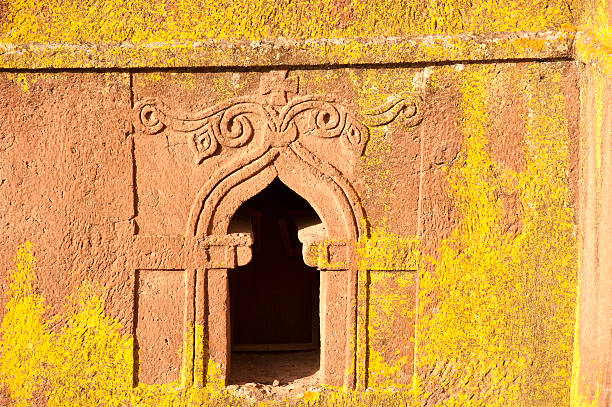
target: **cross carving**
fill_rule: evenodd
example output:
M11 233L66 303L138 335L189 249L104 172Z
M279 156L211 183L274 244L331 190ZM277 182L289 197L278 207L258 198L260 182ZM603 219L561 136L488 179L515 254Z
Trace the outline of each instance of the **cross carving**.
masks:
M288 101L288 95L293 94L297 94L299 90L299 83L297 78L287 78L288 71L284 70L272 71L266 74L262 75L260 82L259 90L262 95L267 96L266 100L269 105L276 106L284 106Z

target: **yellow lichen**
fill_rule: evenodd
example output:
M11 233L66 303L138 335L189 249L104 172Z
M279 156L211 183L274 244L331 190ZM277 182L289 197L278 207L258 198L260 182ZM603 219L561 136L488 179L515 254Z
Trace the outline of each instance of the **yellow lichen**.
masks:
M14 74L10 73L6 74L7 79L11 80L14 83L19 85L24 92L30 92L30 84L28 80L28 77L23 73Z
M359 268L365 270L417 270L420 259L420 243L418 238L414 236L403 237L390 232L383 227L378 226L374 228L371 232L370 236L361 238L357 245L357 251L360 263Z
M567 124L559 74L546 75L540 66L532 66L524 79L528 110L525 150L527 165L523 172L515 173L497 164L491 153L488 136L491 123L487 95L495 85L496 73L489 67L470 67L456 74L462 91L464 146L459 162L449 171L450 194L461 215L461 222L450 238L442 243L439 259L433 259L435 270L424 269L420 278L419 361L421 370L444 365L451 373L430 379L453 389L456 394L470 394L488 405L561 405L569 401L572 338L573 332L576 276L575 241L572 211L569 206L568 175L569 158ZM516 235L507 233L503 227L504 209L497 197L509 188L518 188L524 210L522 214L523 229ZM484 385L485 389L478 391L473 386Z
M580 304L577 303L575 312L576 322L574 332L574 347L573 351L572 374L571 384L570 401L569 405L572 407L598 407L599 387L596 391L593 399L589 400L582 393L580 387L581 360L579 342L579 314ZM577 290L579 295L580 288L579 284Z
M209 0L89 0L74 2L55 0L40 2L29 0L7 1L5 17L0 21L0 61L4 67L101 67L204 66L233 65L261 65L286 62L283 49L260 52L257 41L268 39L332 39L323 45L301 44L308 49L307 55L298 56L299 61L362 63L365 55L369 56L371 62L385 62L391 56L396 63L410 58L436 60L452 54L457 59L488 57L506 49L506 55L533 57L543 40L531 39L524 43L520 39L491 43L490 50L484 53L476 42L466 47L462 40L437 40L434 47L411 45L407 48L384 42L363 43L355 39L440 34L557 31L574 24L580 0L511 1L491 0L479 2L460 0L429 1L409 0L356 0L348 4L334 0L299 1L243 0L224 2ZM236 40L252 41L253 51L241 56L244 50ZM206 40L228 40L224 47L205 47ZM335 41L341 38L349 41Z
M455 75L462 88L462 127L466 142L457 164L449 170L450 193L462 223L443 244L431 269L421 267L419 238L394 234L389 220L394 197L390 185L393 174L388 165L391 149L389 134L396 124L373 129L363 162L366 188L362 200L373 194L382 211L368 220L374 223L371 235L358 241L359 268L363 270L421 270L419 366L439 369L441 387L459 383L440 405L562 405L568 402L575 291L575 242L568 190L568 136L560 76L532 67L520 79L525 88L525 102L528 111L525 144L526 168L520 173L502 167L491 154L488 136L491 120L488 96L497 79L491 67L469 67ZM411 34L537 30L556 28L573 20L565 2L503 2L487 1L474 4L462 1L396 3L391 1L355 2L338 9L335 1L293 2L240 1L231 3L183 1L127 2L120 0L104 0L93 4L54 0L50 2L11 1L1 40L12 43L54 42L58 43L196 41L208 38L251 39L280 36L300 38L401 35ZM223 400L221 368L213 361L205 359L204 327L196 326L186 335L181 382L158 386L142 384L132 389L132 337L119 334L119 324L104 314L101 297L94 285L84 284L63 319L65 327L53 333L44 317L44 300L31 288L34 274L31 246L21 247L16 270L11 275L10 298L2 325L0 377L16 405L27 405L36 391L46 391L52 405L194 405ZM375 340L391 336L394 317L411 318L412 300L403 294L379 291L371 297L368 331L374 340L369 345L369 372L376 387L398 386L397 375L410 360L406 355L388 356ZM394 93L421 89L420 76L406 70L389 70L383 73L350 74L362 111L373 107ZM367 394L337 390L302 398L302 402L326 405L363 405L386 399L385 405L422 404L421 389L432 378L414 375L411 393L376 389ZM519 193L524 211L521 215L524 228L516 235L508 234L501 225L506 212L497 195L509 191ZM213 79L215 87L231 96L244 85L244 74L231 74L235 90L226 79ZM398 277L372 274L372 283L388 281L403 288L414 283L407 272ZM319 245L313 255L322 269L343 266L329 263ZM206 360L207 388L190 387L192 371L203 378ZM341 51L357 62L365 49L356 44ZM159 81L161 75L153 72L142 81ZM192 74L184 74L186 84L192 87ZM193 353L201 364L193 368ZM28 87L18 74L13 79ZM573 368L579 371L579 354ZM450 44L459 49L462 43Z
M594 0L586 3L588 6L582 15L579 28L583 33L577 38L575 46L577 59L585 63L594 65L600 68L608 77L612 77L612 15L609 14L608 0Z
M25 243L19 250L16 259L16 269L11 271L7 307L1 327L0 350L0 381L7 386L8 392L16 406L27 406L45 374L44 362L49 352L50 334L47 324L43 317L45 311L44 300L34 292L33 285L35 260L33 254L33 246L29 243Z
M43 316L45 311L44 299L35 293L33 286L36 275L32 244L26 243L20 247L17 258L17 268L10 273L9 300L0 331L0 383L7 388L10 398L15 406L30 406L34 395L42 392L47 399L47 405L56 407L137 405L143 407L227 405L233 400L232 396L224 392L222 377L214 363L210 362L208 368L209 385L203 388L181 385L186 379L188 365L183 367L182 377L175 382L162 385L151 385L139 383L137 387L133 387L133 340L131 335L121 334L121 325L113 318L105 314L102 287L85 281L68 303L66 312L49 320ZM194 340L203 342L203 331L196 326ZM192 344L187 333L185 355ZM57 323L63 326L55 332L50 326Z
M123 41L142 42L181 41L199 41L210 38L255 40L273 37L308 38L378 36L393 36L411 34L468 32L531 31L551 29L573 21L570 6L575 3L569 0L523 1L509 2L493 0L474 2L462 0L449 0L434 2L383 0L354 1L344 6L333 0L320 0L309 2L279 2L268 0L242 0L223 2L209 0L147 1L106 0L73 2L62 0L50 0L43 3L30 0L15 0L8 3L8 14L4 20L2 40L14 43L40 42L57 43L114 43Z

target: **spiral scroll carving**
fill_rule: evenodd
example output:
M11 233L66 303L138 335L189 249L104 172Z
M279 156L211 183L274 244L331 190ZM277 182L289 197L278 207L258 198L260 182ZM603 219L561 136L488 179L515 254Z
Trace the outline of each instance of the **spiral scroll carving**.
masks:
M419 107L419 99L402 96L394 98L362 117L352 112L332 99L317 95L296 96L288 100L286 94L291 85L270 90L271 80L262 78L262 95L239 97L198 112L188 113L174 111L157 98L142 98L134 107L134 120L137 128L147 134L155 134L167 128L173 131L185 134L187 142L194 154L196 163L199 164L218 151L219 146L230 148L241 148L255 138L259 138L270 147L286 147L299 137L338 138L344 148L359 155L363 153L369 138L369 128L391 123L401 112L409 118L411 125L420 122L422 116ZM282 77L287 80L285 71Z
M401 114L407 119L407 126L412 127L417 126L423 120L422 103L422 98L417 95L407 95L403 94L390 97L386 102L375 108L365 113L364 118L364 124L370 127L377 127L389 124Z
M254 128L248 116L250 114L255 115L259 113L255 109L251 109L243 104L238 104L233 106L232 106L223 112L218 129L217 137L220 143L225 146L235 148L243 146L249 142L254 133Z

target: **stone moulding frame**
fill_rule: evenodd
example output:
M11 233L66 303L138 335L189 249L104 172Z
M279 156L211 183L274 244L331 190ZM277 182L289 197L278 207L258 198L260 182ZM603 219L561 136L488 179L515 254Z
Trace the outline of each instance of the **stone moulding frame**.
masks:
M426 63L448 61L478 61L565 58L574 58L573 42L576 37L584 36L584 32L558 31L537 31L533 32L510 32L481 35L462 34L448 35L428 35L389 37L299 39L283 38L255 40L215 40L174 42L100 44L48 43L0 43L0 67L16 69L77 68L120 68L124 69L153 68L183 68L187 66L210 67L235 67L337 65ZM157 54L156 58L151 57L152 53Z
M370 127L387 124L403 112L415 126L421 119L418 101L405 97L393 98L363 117L350 111L330 98L313 95L287 97L292 93L298 94L297 78L289 79L286 71L273 71L262 74L259 95L236 98L196 113L175 112L157 98L144 98L134 105L135 129L148 134L157 134L165 129L184 134L199 166L210 155L218 153L219 148L240 149L239 153L214 172L199 190L192 204L184 238L174 238L175 265L187 270L186 303L194 305L185 313L185 333L193 336L194 346L183 354L183 385L204 386L210 359L217 367L216 372L227 378L230 367L230 337L228 269L250 262L252 241L249 234L228 234L230 221L240 205L261 191L277 178L310 203L324 224L326 235L320 237L324 244L327 258L317 264L321 273L321 369L323 383L352 388L364 379L356 377L364 374L365 360L357 362L357 328L358 261L355 247L360 238L367 237L366 216L356 191L349 180L336 167L307 149L300 141L303 136L318 139L338 139L345 153L360 156L365 149ZM161 250L169 238L134 236L134 248L150 252L154 246ZM194 326L204 327L204 338L199 338L188 329ZM329 263L330 249L334 249L334 263ZM156 266L170 266L160 259ZM151 266L151 261L146 261L138 267Z

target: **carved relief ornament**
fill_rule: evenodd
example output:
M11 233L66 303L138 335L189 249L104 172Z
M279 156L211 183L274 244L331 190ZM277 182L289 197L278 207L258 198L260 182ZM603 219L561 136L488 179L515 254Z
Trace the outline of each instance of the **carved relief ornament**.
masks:
M385 103L362 116L351 111L337 102L332 98L320 95L299 95L297 78L287 78L287 71L273 71L262 75L258 95L236 97L201 111L192 113L175 111L156 98L142 98L134 107L136 127L148 134L155 134L166 128L185 135L187 142L194 154L196 163L200 164L218 150L219 146L237 148L247 145L251 140L258 139L265 143L264 148L285 147L297 140L298 136L339 139L342 146L358 155L363 154L369 137L369 128L390 124L401 112L407 117L409 126L416 126L422 119L418 98L402 95L391 98ZM288 100L287 94L296 94Z

